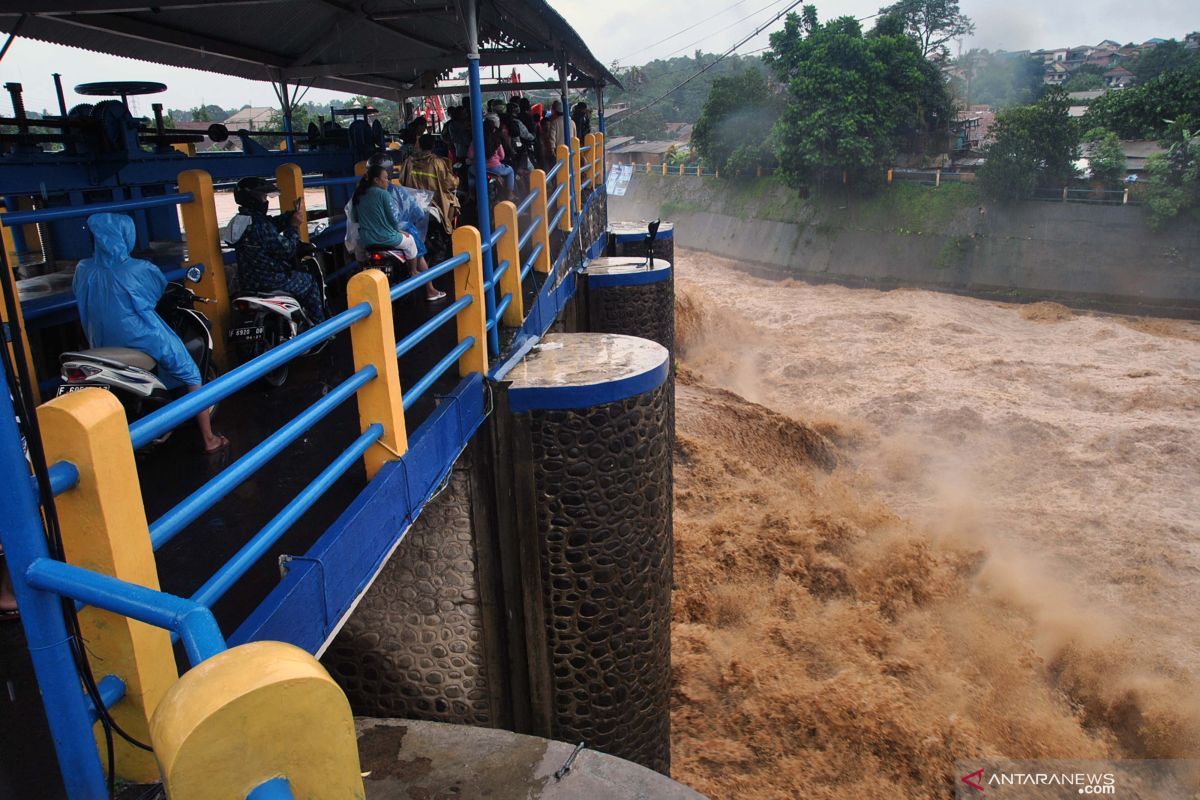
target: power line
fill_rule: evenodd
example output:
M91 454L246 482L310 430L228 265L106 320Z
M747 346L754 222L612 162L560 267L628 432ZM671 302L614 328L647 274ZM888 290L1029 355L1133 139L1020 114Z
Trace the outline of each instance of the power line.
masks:
M666 57L669 58L686 51L703 41L717 35L728 32L729 28L731 28L767 10L786 0L777 0L752 13L733 22L723 30L715 31L675 51Z
M803 0L795 0L771 19L728 49L712 62L701 69L657 98L634 110L621 115L619 119L613 120L612 124L617 125L629 118L648 109L712 68L729 56L739 47L759 34L803 2Z
M618 62L622 62L642 52L665 42L697 27L743 4L748 0L738 0L738 1L712 15L651 44L645 46L627 56L617 59Z

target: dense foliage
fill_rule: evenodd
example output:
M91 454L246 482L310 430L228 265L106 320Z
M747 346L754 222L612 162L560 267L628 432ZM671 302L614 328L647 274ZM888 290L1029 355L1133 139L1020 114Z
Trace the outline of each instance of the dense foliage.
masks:
M1087 145L1090 176L1094 181L1101 182L1109 186L1120 183L1126 174L1126 160L1124 151L1118 138L1113 132L1102 129L1092 129L1083 136L1083 140Z
M984 148L985 163L979 173L979 183L984 192L995 200L1012 201L1030 197L1039 185L1062 186L1075 176L1074 162L1079 156L1079 135L1074 121L1068 116L1069 100L1064 90L1049 89L1038 104L1011 108L999 113L991 129L993 141Z
M1151 212L1151 222L1156 227L1161 227L1187 210L1200 208L1200 131L1187 129L1177 122L1168 133L1168 138L1164 143L1169 145L1167 153L1153 156L1148 160L1147 169L1150 176L1147 188L1147 202Z
M718 54L697 51L692 55L653 60L645 65L614 70L625 88L621 90L613 89L606 93L606 104L628 103L631 109L636 110L665 94L665 98L643 111L630 115L616 114L608 120L609 135L630 135L645 139L666 139L666 122L697 122L714 81L750 69L761 69L762 61L758 56L729 56L675 91L670 91L690 76L716 61Z
M733 75L715 80L692 133L691 144L707 164L726 172L752 171L758 166L770 166L774 161L770 132L780 113L779 98L770 90L763 74L758 69L748 69Z
M975 27L972 21L960 11L957 0L899 0L895 4L880 9L880 17L897 16L903 23L903 30L918 41L923 57L943 62L949 55L948 42L974 33Z
M886 15L868 36L854 18L844 17L819 24L815 7L805 5L801 16L789 13L782 31L771 34L771 49L764 57L777 79L786 86L786 107L775 128L780 171L790 184L803 185L820 178L825 171L845 172L856 177L877 176L891 163L902 144L920 134L945 129L953 111L947 88L938 68L923 56L919 41L904 32L902 19Z
M1187 118L1200 122L1200 59L1194 59L1189 66L1163 73L1143 84L1119 91L1109 91L1091 103L1083 119L1084 128L1102 127L1112 131L1121 139L1158 138L1164 135L1172 123Z
M1143 84L1165 73L1193 65L1200 61L1200 51L1188 48L1181 42L1171 39L1156 46L1140 54L1129 67L1136 77L1139 84Z

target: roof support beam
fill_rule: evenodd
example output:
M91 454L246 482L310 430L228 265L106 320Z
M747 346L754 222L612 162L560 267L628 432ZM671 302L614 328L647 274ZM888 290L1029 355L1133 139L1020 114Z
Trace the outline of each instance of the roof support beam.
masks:
M136 2L136 0L9 0L5 4L5 13L35 13L41 15L146 12L158 9L174 9L207 8L219 6L252 5L283 2L279 0L155 0L151 2Z
M391 59L383 58L370 61L335 64L299 65L284 69L284 76L291 79L318 77L331 77L374 74L405 73L420 70L439 72L444 69L465 68L467 61L466 53L446 53L439 56L424 58ZM513 64L533 64L550 62L555 55L549 51L492 50L482 51L480 60L481 66L499 66Z

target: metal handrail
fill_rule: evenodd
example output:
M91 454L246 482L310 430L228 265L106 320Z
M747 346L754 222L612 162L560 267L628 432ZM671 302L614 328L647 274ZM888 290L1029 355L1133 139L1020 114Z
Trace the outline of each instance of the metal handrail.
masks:
M229 560L219 569L192 595L191 600L209 608L250 569L285 532L352 466L357 463L368 448L382 436L384 430L381 424L373 423L345 450L323 470Z
M371 314L371 306L364 302L350 308L237 368L179 399L131 424L130 431L134 449L139 449L211 406L221 401L275 369L289 362Z
M11 212L0 215L0 224L11 228L19 225L85 217L95 213L143 210L156 207L173 206L191 202L195 199L193 193L178 193L133 200L114 201L84 205Z
M456 363L460 357L475 345L475 337L469 336L464 339L441 360L403 396L402 404L403 410L408 411L437 379Z
M468 294L452 303L436 315L414 330L397 343L395 351L398 359L455 316L473 303L474 297Z
M546 177L547 183L556 176L563 166L565 162L559 161L546 173Z
M469 262L469 254L462 253L444 261L412 277L399 282L390 288L389 294L393 302L458 267Z
M77 306L77 299L72 290L63 292L52 301L47 301L44 305L40 304L23 312L24 319L28 322L48 316ZM190 267L163 272L165 279L169 282L178 282L184 279ZM203 264L195 264L202 269L206 269Z
M584 189L591 188L592 184L592 178L589 177L587 180L581 182L580 186L581 190Z
M527 212L530 205L540 192L540 189L535 187L530 192L521 202L517 207L517 214L523 214Z
M496 313L495 317L487 321L486 328L489 331L495 327L501 318L504 311L511 305L513 298L512 293L506 293L505 295L497 305Z
M561 207L559 209L551 220L550 224L550 228L555 228L558 224L564 214L566 213L567 209L566 207Z
M562 192L566 190L566 183L557 187L549 196L547 202L547 207L555 205Z
M256 472L264 465L377 376L374 365L367 365L279 429L163 515L149 527L153 550L158 550L175 536Z
M518 250L524 250L533 234L543 222L543 218L539 216L535 216L527 228L521 235L518 242Z
M353 184L360 180L360 176L333 176L335 177L304 178L304 187L309 188Z
M485 292L491 291L495 286L499 284L500 279L509 267L509 261L506 259L499 264L495 269L493 273L493 277L491 281L486 280L482 283Z
M522 284L533 268L536 261L540 255L544 248L544 244L540 241L533 249L529 257L523 265L520 274Z

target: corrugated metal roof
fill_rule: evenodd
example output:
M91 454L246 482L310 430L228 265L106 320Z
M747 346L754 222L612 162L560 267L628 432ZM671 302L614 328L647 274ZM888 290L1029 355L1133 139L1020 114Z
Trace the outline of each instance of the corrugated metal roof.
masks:
M157 63L253 79L278 81L375 96L393 96L399 91L434 88L440 78L466 67L467 40L457 1L448 0L145 0L8 0L0 8L0 31L9 32L20 23L19 36ZM545 0L490 0L479 4L478 15L483 66L551 62L564 50L572 78L590 84L620 85L566 21Z

